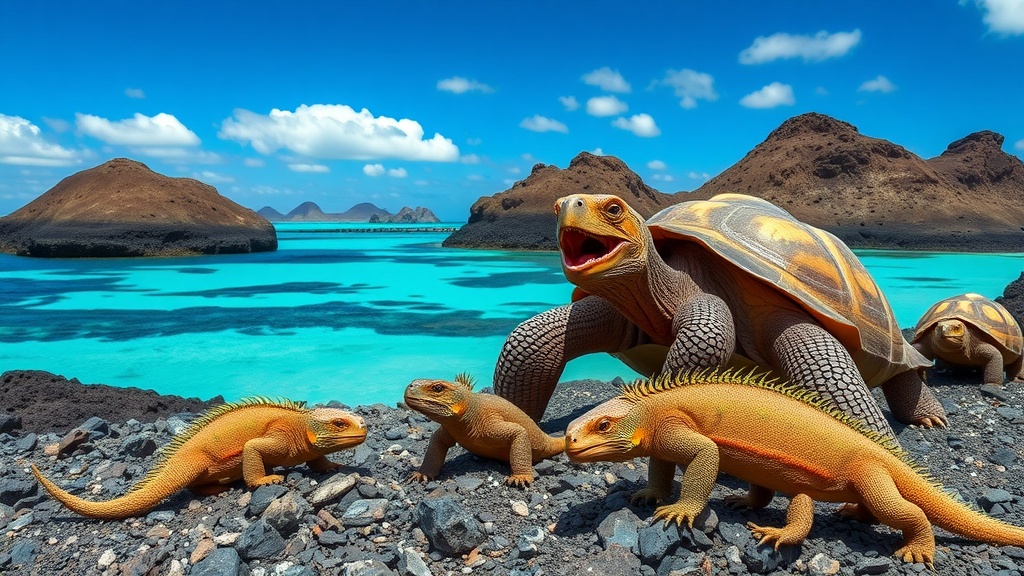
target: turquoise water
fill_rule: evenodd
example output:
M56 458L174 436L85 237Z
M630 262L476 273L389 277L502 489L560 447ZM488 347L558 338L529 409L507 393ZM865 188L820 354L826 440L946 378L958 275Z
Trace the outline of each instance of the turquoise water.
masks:
M208 398L219 393L229 400L251 395L283 396L317 402L336 399L349 404L398 401L409 380L422 377L449 377L466 370L487 385L504 338L518 323L536 313L568 301L571 292L554 253L482 251L440 248L445 232L377 232L381 225L360 226L362 233L341 232L352 224L278 224L280 249L273 253L157 259L42 260L0 255L0 369L41 369L91 382L156 389L160 393ZM859 254L887 295L902 326L912 326L932 302L970 290L994 298L1024 270L1024 255L962 254L868 251ZM571 362L562 379L630 377L635 375L609 356L594 355Z

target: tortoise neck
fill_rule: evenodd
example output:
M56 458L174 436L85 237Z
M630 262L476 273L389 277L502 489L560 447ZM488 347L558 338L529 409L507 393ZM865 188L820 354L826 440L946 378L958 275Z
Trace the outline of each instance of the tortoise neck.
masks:
M610 282L601 295L607 299L629 320L650 336L655 343L670 345L675 337L672 327L676 312L682 303L701 290L698 285L688 273L674 268L664 261L652 246L633 274L619 276L616 281Z

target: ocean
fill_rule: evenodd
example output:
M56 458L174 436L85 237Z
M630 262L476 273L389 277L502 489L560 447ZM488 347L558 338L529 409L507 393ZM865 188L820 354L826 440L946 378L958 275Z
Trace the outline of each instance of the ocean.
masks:
M256 395L320 402L337 400L350 405L399 402L406 384L418 377L450 378L463 370L477 377L480 386L489 384L503 340L516 325L536 313L567 302L573 289L563 278L556 253L448 249L440 247L446 232L408 230L409 226L318 224L277 224L280 248L272 253L153 259L36 259L0 255L0 370L40 369L91 383L141 387L162 393L208 398L219 394L230 400ZM978 254L871 251L857 252L886 294L902 326L910 328L933 302L969 290L993 298L1024 271L1024 254ZM635 377L634 373L609 356L600 353L572 361L561 379Z

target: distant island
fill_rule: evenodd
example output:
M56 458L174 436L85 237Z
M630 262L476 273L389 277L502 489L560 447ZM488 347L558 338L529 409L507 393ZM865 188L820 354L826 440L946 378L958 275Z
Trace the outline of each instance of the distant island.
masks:
M794 217L835 234L853 248L996 252L1024 252L1024 162L1001 149L1005 137L990 131L977 131L948 145L940 156L925 160L894 143L860 134L855 126L819 113L807 113L786 120L743 158L693 192L662 193L651 188L619 159L582 152L565 169L543 164L535 165L530 175L503 192L481 198L471 207L468 222L444 241L447 247L556 250L555 219L551 208L555 198L574 193L617 194L646 217L668 205L691 200L703 200L720 193L733 192L761 197L789 211Z
M337 213L325 213L315 202L304 202L285 215L270 206L265 206L257 211L259 215L272 222L350 222L387 223L436 223L441 222L430 209L423 207L412 208L404 207L396 214L392 214L387 210L366 202L357 204L345 212Z
M278 244L275 228L265 218L219 194L215 188L191 178L175 178L156 173L140 162L125 158L116 158L97 166L71 175L20 209L0 219L0 252L24 256L69 258L97 257L180 256L211 254L244 253L276 250Z

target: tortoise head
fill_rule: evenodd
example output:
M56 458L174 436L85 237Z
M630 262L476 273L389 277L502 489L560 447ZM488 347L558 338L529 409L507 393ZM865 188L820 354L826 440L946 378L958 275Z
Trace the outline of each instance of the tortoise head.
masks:
M600 404L569 424L565 434L565 453L574 463L603 461L622 462L643 455L641 444L643 433L639 415L633 409L636 404L621 397L617 397Z
M631 274L642 270L653 242L643 217L618 196L577 194L563 197L556 201L554 208L558 224L558 242L562 257L562 266L567 280L577 285L589 279L600 279L610 276Z
M946 344L959 348L964 346L968 336L967 327L963 321L956 319L947 319L937 322L935 329L938 335Z
M362 444L365 440L367 433L366 425L363 418L349 411L333 408L322 407L311 410L308 414L308 434L311 444L322 451L329 453Z

